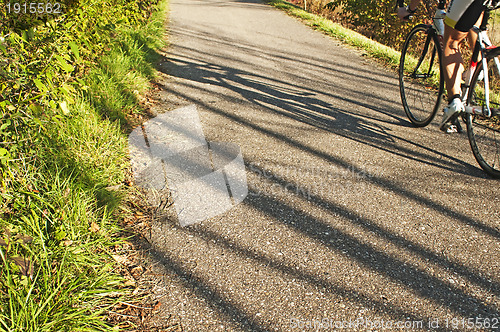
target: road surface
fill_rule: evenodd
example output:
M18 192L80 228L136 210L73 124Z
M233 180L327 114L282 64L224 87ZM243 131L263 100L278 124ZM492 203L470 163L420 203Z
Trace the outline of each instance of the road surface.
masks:
M396 75L352 48L309 28L282 12L256 0L172 0L168 28L169 46L159 68L165 74L158 82L161 90L157 95L156 108L162 112L193 105L197 108L206 140L234 143L240 147L244 161L249 192L244 201L220 216L186 227L180 227L173 214L159 219L152 225L149 251L152 262L146 273L156 280L152 295L162 303L155 317L158 325L173 320L181 323L184 331L299 331L331 329L368 330L467 330L467 324L481 324L481 317L500 328L500 197L499 182L486 177L474 161L465 135L450 136L439 132L436 122L423 129L412 128L401 109Z

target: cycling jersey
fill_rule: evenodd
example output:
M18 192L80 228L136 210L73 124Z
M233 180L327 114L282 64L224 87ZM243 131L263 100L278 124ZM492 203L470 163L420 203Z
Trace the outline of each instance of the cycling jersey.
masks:
M447 25L459 31L468 32L477 21L485 8L484 4L484 0L451 0L448 7L447 12L444 21Z

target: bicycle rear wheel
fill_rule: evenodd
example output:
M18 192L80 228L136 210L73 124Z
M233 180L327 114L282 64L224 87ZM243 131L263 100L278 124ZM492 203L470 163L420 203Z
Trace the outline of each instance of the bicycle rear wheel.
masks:
M492 111L492 117L486 117L482 115L476 115L468 113L465 116L468 136L472 151L476 160L484 171L491 176L496 178L500 178L500 74L496 65L494 59L488 59L488 68L490 108ZM482 63L480 63L474 74L471 84L467 100L467 106L485 106L485 88L483 69Z
M405 111L412 124L418 127L423 127L427 125L432 121L440 106L444 89L444 79L441 66L441 45L434 29L433 30L430 25L420 24L413 28L406 39L402 49L399 68L399 82L401 99Z

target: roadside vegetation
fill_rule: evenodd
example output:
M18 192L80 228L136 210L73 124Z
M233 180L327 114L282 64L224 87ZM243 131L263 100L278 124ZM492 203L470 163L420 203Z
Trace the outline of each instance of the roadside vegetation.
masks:
M290 15L299 19L313 28L338 39L347 44L363 50L367 55L380 60L385 64L394 68L398 67L401 47L407 35L417 23L426 23L430 24L437 5L437 1L422 1L412 20L403 23L396 15L396 0L383 0L379 1L365 0L268 0L268 3L286 12ZM494 11L490 20L489 35L494 44L500 42L500 30L497 26L500 21L500 10ZM464 54L468 53L468 46L464 43Z
M385 61L393 66L397 66L399 62L400 53L393 48L380 43L342 25L320 15L309 12L291 3L280 0L271 0L269 3L274 6L285 11L290 15L302 20L304 23L313 28L338 39L349 45L362 49L371 56Z
M286 12L290 15L299 19L309 26L328 35L340 40L346 44L363 50L368 55L374 58L379 59L392 67L396 68L399 64L400 52L392 47L385 45L346 27L323 16L306 11L298 6L288 2L280 0L270 0L270 4Z
M167 5L165 1L151 0L128 1L124 0L83 0L79 2L62 0L61 13L55 13L48 2L42 1L44 13L32 14L14 6L15 1L0 1L0 272L0 331L117 331L131 324L127 321L109 320L109 313L131 296L134 282L121 274L116 252L126 240L120 235L119 220L129 213L124 202L127 189L127 136L131 123L142 111L139 100L154 77L154 51L162 46Z
M300 18L307 16L306 13L314 14L314 16L320 17L356 32L370 39L390 47L398 49L413 26L415 24L409 23L401 22L395 13L396 0L382 0L378 1L366 0L290 0L289 2L277 0L272 3L286 9L291 14ZM427 1L422 1L418 11L414 15L413 22L420 22L428 20L434 12L437 2ZM311 15L308 20L312 19Z
M395 14L395 10L396 0L380 0L376 1L368 0L289 0L290 4L311 13L316 14L352 30L358 32L371 39L388 46L394 47L400 44L409 31L410 27L399 20ZM424 5L420 5L420 9L415 15L418 20L423 19L430 8L423 9ZM433 1L422 1L422 3L431 2Z
M117 254L125 241L118 223L131 213L127 207L128 179L127 134L143 113L139 100L149 87L155 73L153 64L157 50L162 47L167 4L166 0L99 0L63 0L58 14L50 3L43 0L37 14L13 1L0 0L0 331L116 331L132 326L128 319L110 319L132 295L134 281L121 274L123 256ZM312 26L396 67L399 61L399 45L412 25L395 22L393 1L337 0L327 2L319 0L298 0L294 3L272 0L272 4Z

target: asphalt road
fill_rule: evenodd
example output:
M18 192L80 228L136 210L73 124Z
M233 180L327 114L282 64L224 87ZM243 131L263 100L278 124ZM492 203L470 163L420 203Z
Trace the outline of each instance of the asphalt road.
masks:
M147 272L157 280L152 295L162 302L156 317L157 325L174 320L180 322L184 331L313 331L344 327L348 330L389 330L477 330L481 321L500 328L500 197L499 182L486 177L474 161L465 135L446 136L437 129L437 121L423 129L412 128L401 109L396 75L354 50L305 26L284 13L258 1L201 0L172 0L168 32L170 44L160 65L162 76L156 103L158 111L168 111L190 105L197 106L206 140L235 143L240 147L245 164L249 193L244 201L223 215L186 227L180 227L172 213L152 224L150 253L153 261Z

